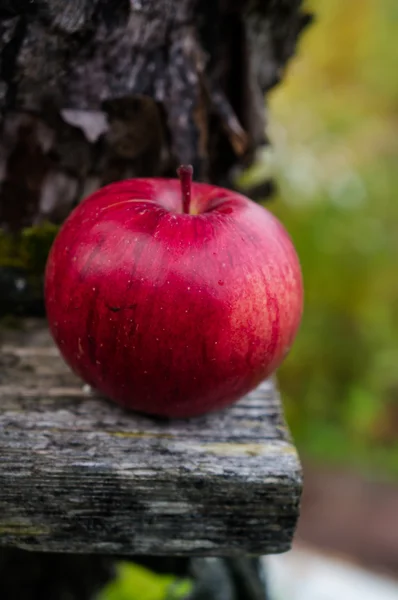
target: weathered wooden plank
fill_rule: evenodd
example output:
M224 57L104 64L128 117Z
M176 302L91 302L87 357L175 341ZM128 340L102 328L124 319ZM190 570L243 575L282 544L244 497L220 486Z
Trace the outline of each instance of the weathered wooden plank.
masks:
M301 488L300 465L283 420L279 397L273 383L268 381L233 407L218 413L190 420L160 421L126 412L87 390L62 361L42 321L27 321L20 330L1 330L0 339L0 546L12 546L41 551L115 554L238 555L243 553L264 554L284 551L289 548L297 518Z

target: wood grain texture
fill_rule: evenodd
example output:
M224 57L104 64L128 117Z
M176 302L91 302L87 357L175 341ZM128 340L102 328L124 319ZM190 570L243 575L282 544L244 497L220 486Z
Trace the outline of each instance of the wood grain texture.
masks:
M21 330L0 330L0 546L12 546L39 551L116 554L215 555L226 556L283 552L289 549L297 519L301 489L301 469L282 417L279 397L272 382L268 381L231 408L205 417L171 422L151 419L126 412L87 390L62 361L42 321L25 321Z

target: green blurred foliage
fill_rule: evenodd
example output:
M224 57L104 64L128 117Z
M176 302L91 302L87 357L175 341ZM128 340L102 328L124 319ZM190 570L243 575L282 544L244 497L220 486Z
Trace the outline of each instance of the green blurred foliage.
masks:
M106 586L99 596L97 600L181 600L187 597L193 587L191 583L188 579L181 580L171 575L158 575L147 569L138 565L131 563L121 562L118 567L118 574L116 579Z
M297 58L292 61L283 84L273 92L270 110L273 151L265 153L247 176L252 181L273 173L280 186L280 196L269 206L281 219L291 234L301 260L305 283L305 312L301 330L291 353L279 374L288 419L302 454L319 461L347 464L385 476L398 476L398 47L398 2L393 0L314 0L307 5L316 14L316 21L303 37Z

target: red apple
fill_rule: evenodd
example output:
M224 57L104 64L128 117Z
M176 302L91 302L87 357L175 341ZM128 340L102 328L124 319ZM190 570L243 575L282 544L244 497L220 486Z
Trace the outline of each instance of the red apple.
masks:
M290 348L298 328L302 311L302 279L296 252L284 228L270 212L242 195L213 185L191 182L192 169L182 166L179 170L180 180L155 178L128 180L107 186L86 199L73 211L62 227L51 249L46 271L45 290L47 313L51 332L65 360L82 379L114 401L130 409L160 416L177 417L193 416L229 405L254 388L278 367Z

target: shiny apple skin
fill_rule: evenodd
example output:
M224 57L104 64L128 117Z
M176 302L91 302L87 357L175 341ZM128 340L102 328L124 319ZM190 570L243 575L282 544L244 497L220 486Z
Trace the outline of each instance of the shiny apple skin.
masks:
M303 297L302 278L298 259L290 238L278 220L267 210L238 193L206 184L192 183L191 214L183 214L179 180L151 178L122 181L103 188L82 202L65 221L52 247L46 268L45 293L48 321L53 337L67 363L87 383L120 405L139 412L166 417L190 417L225 407L246 394L277 369L291 347L301 320Z

